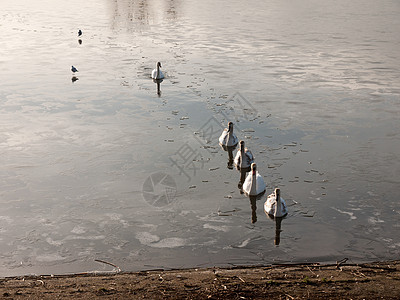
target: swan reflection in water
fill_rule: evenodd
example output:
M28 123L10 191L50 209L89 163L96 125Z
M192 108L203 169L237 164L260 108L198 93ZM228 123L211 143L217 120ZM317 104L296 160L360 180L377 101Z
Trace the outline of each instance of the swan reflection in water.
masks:
M77 81L78 79L79 81L79 78L75 76L72 76L71 80L72 82L73 83Z
M257 216L256 209L257 211L256 200L261 197L254 196L249 196L250 204L252 213L251 222L253 224L257 222Z
M266 201L264 205L264 210L266 214L270 219L275 220L275 245L279 245L280 243L281 223L284 218L288 215L288 212L286 204L283 198L279 197L281 193L279 188L276 188L274 192L268 196Z
M237 146L238 144L238 139L234 133L233 130L233 124L234 123L230 122L228 124L228 128L225 128L219 138L219 144L223 150L228 152L228 163L227 165L228 169L233 169L233 152Z
M275 220L275 236L274 243L277 247L280 243L280 234L282 230L281 231L281 226L282 220L285 218L281 217L276 217Z
M161 93L160 85L161 87L161 82L163 82L163 79L153 79L153 82L157 84L157 93L158 97L161 97L162 91Z
M229 169L233 169L233 161L234 163L233 154L234 149L235 151L236 146L225 146L220 144L220 145L223 150L228 152L228 159L227 168Z
M251 210L252 212L251 223L253 224L257 222L257 212L256 214L257 208L256 201L259 200L260 200L264 197L265 191L257 195L248 195L250 203Z

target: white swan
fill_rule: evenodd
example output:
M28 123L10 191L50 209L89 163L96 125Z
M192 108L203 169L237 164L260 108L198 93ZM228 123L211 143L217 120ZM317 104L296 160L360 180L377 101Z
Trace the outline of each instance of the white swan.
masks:
M239 151L237 152L234 160L234 164L235 164L238 170L243 169L249 168L254 161L254 157L250 150L247 149L249 148L245 148L244 140L243 142L242 139L239 143L240 147Z
M229 147L233 147L237 145L238 143L238 139L234 133L233 132L233 123L231 122L228 123L228 128L225 128L220 137L219 138L219 142L221 146Z
M156 70L155 68L152 72L152 76L151 74L152 79L164 79L164 75L160 69L162 67L160 62L158 62L157 65Z
M261 194L265 192L266 188L266 185L262 176L257 172L255 163L251 163L251 173L248 174L242 187L243 191L249 196L256 196Z
M268 196L266 201L264 205L264 210L266 214L272 217L278 218L283 217L285 217L288 213L287 207L285 201L280 196L280 189L276 188L274 192Z

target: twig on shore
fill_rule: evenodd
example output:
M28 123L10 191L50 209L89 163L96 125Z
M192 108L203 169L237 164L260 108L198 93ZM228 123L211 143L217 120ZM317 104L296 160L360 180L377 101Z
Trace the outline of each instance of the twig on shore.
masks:
M345 258L341 260L336 262L336 268L341 270L339 271L342 271L341 265L347 262L348 258Z
M95 259L96 262L100 262L106 264L107 264L116 268L117 269L117 273L121 272L121 269L119 267L112 263L98 259Z
M310 272L314 275L316 275L311 269L309 266L306 266Z
M44 286L45 284L43 280L36 280L39 282Z

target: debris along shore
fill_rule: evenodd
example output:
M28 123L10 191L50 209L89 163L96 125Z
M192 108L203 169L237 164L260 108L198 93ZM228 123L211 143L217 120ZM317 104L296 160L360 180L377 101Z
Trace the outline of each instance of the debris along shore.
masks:
M124 299L228 299L259 299L263 298L282 299L400 299L400 261L392 261L356 264L347 264L343 261L335 264L284 264L280 265L228 268L187 269L179 270L157 270L128 273L103 274L99 275L91 274L80 274L56 276L39 276L9 277L0 279L0 298L9 299Z

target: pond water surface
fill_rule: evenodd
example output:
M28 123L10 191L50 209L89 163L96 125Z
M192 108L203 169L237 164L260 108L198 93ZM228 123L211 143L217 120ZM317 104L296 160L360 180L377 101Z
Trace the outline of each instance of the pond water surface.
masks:
M0 2L0 125L0 276L27 274L60 274L73 272L116 271L114 267L94 260L108 261L126 271L160 268L202 267L299 262L330 262L347 258L354 262L399 258L400 250L400 79L400 3L396 1L285 1L101 0L43 1L5 0ZM266 196L252 204L238 189L239 171L227 168L228 154L217 145L218 136L229 120L234 122L236 134L254 154L258 169L267 184L267 195L279 186L289 208L289 214L281 223L280 242L277 246L275 224L262 211ZM160 84L153 82L149 75L159 60L166 77ZM70 71L72 64L80 71L74 74Z

